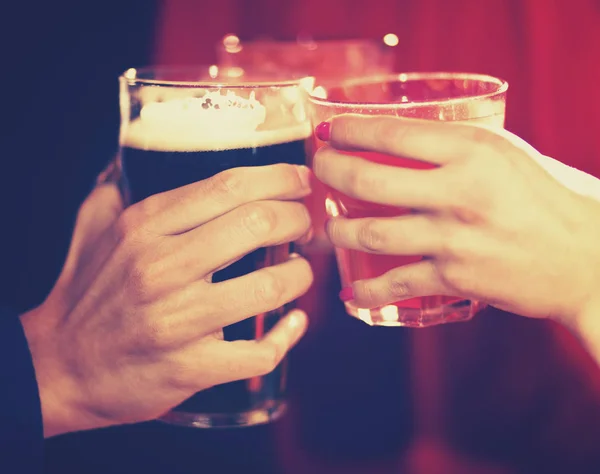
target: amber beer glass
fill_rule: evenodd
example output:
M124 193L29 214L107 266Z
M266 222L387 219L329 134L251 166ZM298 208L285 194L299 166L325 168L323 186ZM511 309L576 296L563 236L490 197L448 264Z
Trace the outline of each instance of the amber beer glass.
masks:
M150 196L208 178L230 168L269 165L278 163L305 164L305 140L311 131L300 92L301 88L310 87L310 78L292 79L211 66L207 68L127 70L120 79L121 130L119 163L122 170L124 194L128 204L133 204ZM266 423L279 417L285 409L286 359L274 371L261 377L220 385L198 393L162 417L162 421L199 428L245 426ZM290 244L256 250L212 275L212 282L219 282L239 277L260 268L284 262L289 258ZM224 328L224 339L229 340L259 340L290 309L289 305Z
M331 86L315 87L309 98L309 109L313 126L340 114L351 113L373 116L388 115L449 122L470 122L501 128L504 124L507 83L499 79L485 75L452 73L408 73L351 80ZM372 325L423 327L442 323L469 320L483 305L477 301L442 295L432 295L402 301L376 308L361 308L350 302L344 303L348 313ZM355 281L379 276L394 268L421 260L422 256L400 256L378 255L352 250L335 248L342 285L346 287ZM343 216L347 218L380 217L392 217L410 213L411 209L386 206L353 199L333 189L327 189L325 206L330 217ZM378 153L359 153L352 153L370 161L390 166L424 169L431 168L430 164ZM323 143L313 136L311 151L312 155Z

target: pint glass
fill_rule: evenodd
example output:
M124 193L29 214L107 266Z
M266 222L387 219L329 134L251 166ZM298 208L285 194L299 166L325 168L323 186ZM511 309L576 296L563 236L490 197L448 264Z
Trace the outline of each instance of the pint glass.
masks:
M119 156L126 204L133 204L153 195L209 178L229 168L268 165L279 163L305 164L305 140L311 131L299 90L311 79L283 80L279 77L257 75L244 71L211 66L197 69L129 69L120 77L120 93L121 123ZM220 385L198 393L162 417L162 421L201 428L214 427L248 426L268 422L279 417L285 408L286 360L273 371L261 377ZM290 244L256 250L212 275L212 282L220 282L244 275L262 267L282 263L289 258ZM224 328L224 340L258 340L291 308L283 307Z

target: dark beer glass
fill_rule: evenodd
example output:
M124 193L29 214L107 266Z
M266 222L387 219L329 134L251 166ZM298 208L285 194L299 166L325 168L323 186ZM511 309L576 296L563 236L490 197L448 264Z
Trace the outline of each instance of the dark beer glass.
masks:
M253 74L238 68L207 67L193 69L130 69L120 77L120 97L121 119L119 163L122 169L123 188L127 204L136 203L152 195L205 179L230 168L269 165L278 163L305 164L305 139L311 132L300 89L310 86L311 78L284 80L280 77ZM170 423L201 428L247 426L269 422L279 417L285 409L285 392L287 363L285 359L274 371L261 377L220 385L198 393L160 418ZM288 259L291 243L257 250L212 275L212 282L220 282L247 274L259 268L284 262ZM290 309L288 305L224 328L224 339L229 340L245 340L260 339Z

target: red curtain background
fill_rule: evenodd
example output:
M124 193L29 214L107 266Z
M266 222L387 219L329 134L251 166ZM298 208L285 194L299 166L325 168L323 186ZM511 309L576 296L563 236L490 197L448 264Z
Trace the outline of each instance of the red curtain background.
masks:
M264 38L293 41L300 33L317 39L378 38L394 32L400 40L395 48L397 71L451 70L487 73L509 80L507 128L529 141L543 153L600 177L600 0L312 0L294 1L272 0L220 0L216 2L164 2L159 10L154 61L160 64L203 64L216 62L215 45L229 32L245 40ZM504 451L511 450L515 465L527 466L525 472L587 472L590 465L600 469L596 453L600 432L600 375L596 367L570 335L555 325L495 313L465 325L435 329L442 359L432 362L437 368L431 376L443 379L436 399L442 406L444 436L455 441L459 450L475 452L475 457L503 459ZM282 430L282 452L300 472L391 472L371 463L368 471L356 459L336 466L316 467L317 448L294 449L298 429ZM293 423L302 426L306 419L320 414L307 408L292 414ZM364 374L343 386L349 391L360 389L360 385L370 383ZM319 369L318 362L310 354L310 338L302 350L307 360L313 361L312 378ZM515 472L498 468L465 468L455 472ZM547 459L543 468L532 466L531 457ZM439 472L453 472L448 463ZM323 335L319 344L329 344ZM438 456L438 462L446 463L447 459ZM309 375L305 383L315 383Z

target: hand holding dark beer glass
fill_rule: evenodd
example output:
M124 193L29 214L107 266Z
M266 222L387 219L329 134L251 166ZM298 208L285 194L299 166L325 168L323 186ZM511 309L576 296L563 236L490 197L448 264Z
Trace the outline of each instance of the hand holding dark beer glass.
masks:
M127 205L133 205L163 192L204 180L215 183L221 192L214 196L217 204L233 199L259 201L233 212L224 228L211 230L213 237L204 236L206 259L227 253L229 260L221 260L204 276L217 286L231 289L232 282L243 280L256 273L270 278L268 291L286 295L296 287L288 287L288 280L299 278L305 291L308 285L306 264L302 259L292 265L302 265L299 275L294 267L289 267L295 239L308 230L309 220L306 208L297 201L308 194L308 171L305 167L305 138L310 135L311 129L301 94L305 87L310 87L311 78L295 79L277 74L213 66L204 68L128 70L121 78L121 108L120 159ZM266 374L216 386L195 395L161 417L162 421L199 428L245 426L269 422L279 417L285 410L287 362L286 358ZM244 306L238 310L247 316L239 319L234 308L231 323L222 328L225 341L261 340L294 304L287 296L279 299L277 304L260 308ZM304 194L300 195L286 183L285 176L265 175L263 169L270 166L277 170L296 170L296 185L303 185ZM172 212L183 219L191 218L190 210L185 208L187 198L172 207ZM291 193L285 196L264 197L263 192L283 186ZM260 246L255 246L256 240L240 233L239 221L254 236L264 240ZM251 179L241 187L238 168L245 168ZM285 279L275 278L272 268L284 268L287 273ZM235 300L239 298L237 291L222 293L221 298ZM231 245L230 239L239 239L247 244L242 248ZM280 232L292 224L294 235ZM271 201L283 198L291 200L284 203Z
M271 372L305 331L307 319L300 310L280 319L260 340L224 341L221 328L282 306L305 292L313 279L307 261L298 256L221 283L211 283L211 274L257 249L295 240L305 234L311 224L305 207L296 201L310 192L307 168L287 164L233 169L184 187L154 195L122 211L121 195L114 184L99 185L80 209L70 251L61 275L44 304L22 317L35 366L40 391L46 436L98 427L155 419L197 392L227 382L261 376Z
M503 130L464 123L444 123L392 117L368 117L349 114L337 116L317 131L329 144L318 151L314 159L314 174L327 185L352 198L382 205L409 208L413 212L398 217L332 218L328 224L328 234L336 246L379 255L425 255L422 260L395 268L378 277L356 281L352 285L353 298L360 307L372 307L419 296L441 294L482 300L499 308L530 317L554 317L572 328L579 328L586 316L600 310L600 202L580 193L572 169L563 166L570 190L543 168L544 164L560 180L560 170L553 161L543 156L519 138ZM380 153L429 164L428 169L409 169L373 163L346 153L359 150ZM580 173L584 183L589 183L589 176Z

